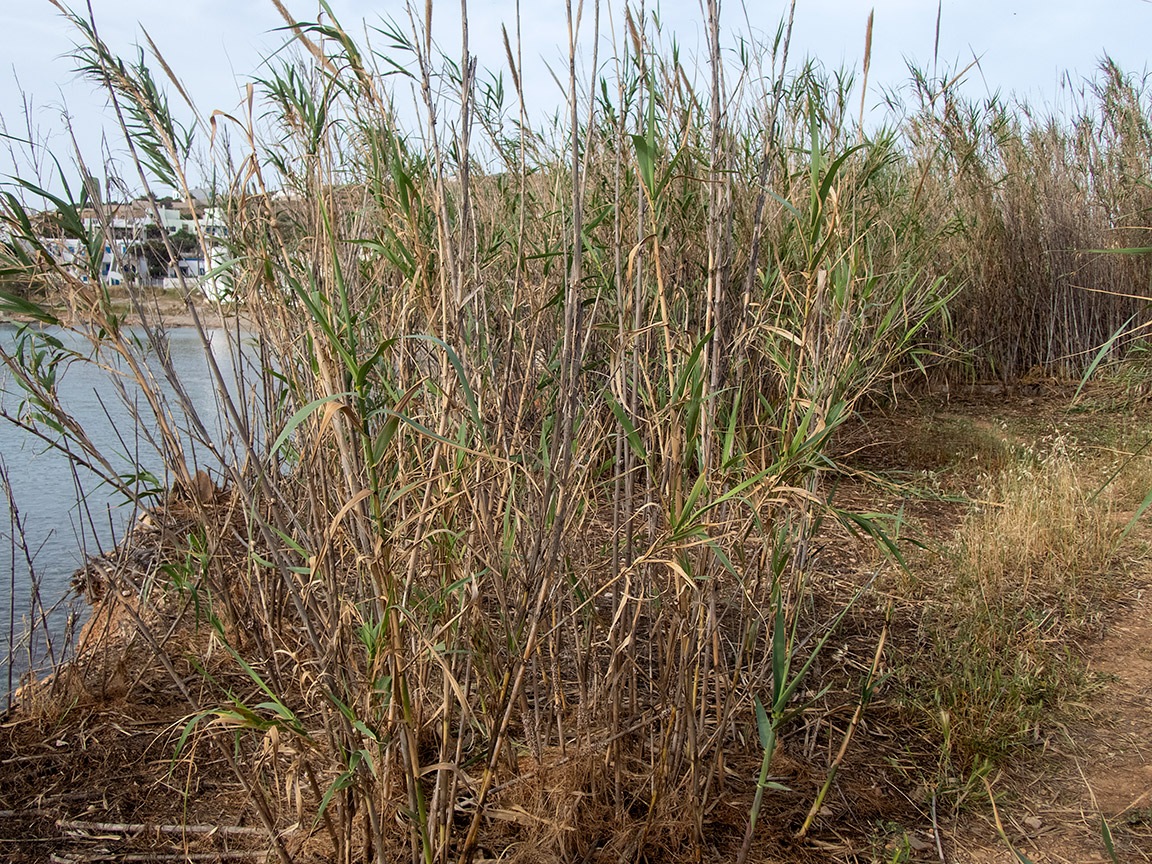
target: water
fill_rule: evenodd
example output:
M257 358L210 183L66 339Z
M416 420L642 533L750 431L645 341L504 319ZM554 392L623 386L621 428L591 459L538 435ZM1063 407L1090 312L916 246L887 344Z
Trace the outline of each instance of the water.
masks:
M70 593L71 577L88 555L112 549L138 511L84 467L73 469L68 457L7 420L0 418L0 456L11 488L15 514L0 490L0 627L0 675L0 710L9 689L9 665L14 686L30 666L40 667L68 652L68 636L77 631L86 613L85 604ZM159 455L137 427L133 415L112 383L113 372L90 362L71 362L56 386L63 405L119 474L137 472L134 463L154 474L167 488L172 484ZM203 345L194 329L174 329L168 332L169 355L187 394L214 442L226 442L217 396ZM235 366L224 331L209 331L210 349L233 393L239 392ZM0 367L0 408L16 416L23 393L7 369ZM218 462L182 434L187 462L193 472L203 466L217 479ZM89 354L89 342L76 334L50 327L46 332L60 340L64 347ZM10 352L17 342L18 326L0 324L0 346ZM141 416L150 417L148 406L133 384L126 391L139 405ZM250 345L243 349L242 371L252 378L249 360L255 352ZM154 354L145 355L158 380L160 367ZM187 426L173 399L172 407L179 428ZM164 384L160 389L171 397L172 388Z

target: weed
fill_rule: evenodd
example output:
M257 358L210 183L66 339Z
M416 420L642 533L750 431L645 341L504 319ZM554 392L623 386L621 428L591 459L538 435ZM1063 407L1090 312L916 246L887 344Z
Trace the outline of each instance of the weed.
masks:
M995 477L987 477L985 498L969 514L937 563L924 562L940 575L927 581L928 601L921 624L926 664L910 683L909 700L927 717L943 742L941 775L977 776L1026 749L1089 685L1082 660L1067 647L1073 634L1087 632L1095 625L1115 589L1110 577L1115 566L1115 526L1107 499L1094 498L1077 471L1075 446L1067 436L1056 434L1041 441Z

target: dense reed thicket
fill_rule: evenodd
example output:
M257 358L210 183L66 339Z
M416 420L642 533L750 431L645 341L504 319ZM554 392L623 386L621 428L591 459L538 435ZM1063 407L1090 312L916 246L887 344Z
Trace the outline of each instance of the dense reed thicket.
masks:
M1115 250L1147 249L1151 242L1152 189L1148 181L1152 167L1152 109L1146 83L1126 75L1106 58L1093 81L1073 94L1066 112L1037 113L1030 106L992 97L979 104L914 75L914 109L903 127L910 173L904 176L909 216L923 234L932 263L965 287L951 305L955 339L973 374L1011 382L1030 373L1078 377L1110 338L1122 332L1115 355L1142 333L1152 281L1148 254L1115 254Z
M251 795L282 861L298 854L275 831L291 814L275 800L284 778L337 859L390 861L405 843L415 861L471 860L479 846L530 841L534 854L576 861L601 846L628 860L702 848L707 836L744 858L752 844L778 735L796 710L800 682L844 609L819 619L810 603L810 538L821 520L838 519L899 554L872 520L834 508L820 482L830 437L861 401L970 344L975 367L1011 376L1033 365L1073 364L1129 315L1132 301L1073 288L1082 281L1135 294L1140 263L1115 259L1079 266L1085 247L1137 244L1113 230L1141 213L1145 99L1116 73L1100 91L1107 110L1069 131L921 87L921 104L900 129L865 133L853 119L851 80L786 63L790 22L731 66L713 0L707 3L708 55L691 71L650 20L634 9L615 22L613 56L593 58L594 79L577 77L578 46L605 46L600 6L569 10L568 105L549 128L531 129L520 96L520 36L509 30L505 76L483 74L469 50L466 18L459 60L436 54L431 8L375 30L376 54L335 23L290 22L300 59L273 60L243 116L196 117L184 128L146 63L115 58L91 22L77 16L79 66L111 95L143 186L158 184L188 196L194 141L209 147L231 231L226 241L203 240L262 357L245 398L219 380L230 449L223 453L165 368L146 368L141 344L112 312L105 289L45 255L19 195L5 195L7 270L69 296L94 344L122 354L149 397L149 421L180 487L196 493L196 467L185 462L188 434L226 466L230 522L192 493L199 517L179 580L170 568L117 590L190 704L180 749L217 745ZM70 361L44 333L28 332L39 348L5 359L27 393L23 421L64 442L130 495L140 494L67 420L53 389ZM196 594L215 631L200 662L208 688L189 689L165 652L159 586ZM735 765L760 769L738 826L720 834L715 810ZM87 197L57 196L48 217L63 234L99 244L77 217ZM410 80L425 112L418 128L401 128L393 104L395 81ZM254 699L214 684L209 660L247 675ZM32 303L10 299L8 309L55 320ZM162 346L158 321L143 341Z

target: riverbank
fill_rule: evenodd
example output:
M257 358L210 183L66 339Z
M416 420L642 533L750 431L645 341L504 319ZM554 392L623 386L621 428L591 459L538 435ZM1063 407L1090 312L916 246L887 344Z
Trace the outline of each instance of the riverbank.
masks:
M218 305L198 294L192 298L192 309L178 292L143 289L137 299L150 325L159 323L168 328L189 328L195 326L193 309L203 326L207 328L221 327L221 314L230 323L238 315L245 321L243 313L233 304ZM142 322L137 305L122 285L107 288L110 304L109 312L128 326L139 326ZM82 313L73 305L60 298L39 298L34 302L66 326L74 326L88 322ZM28 314L10 314L7 318L16 323L33 323L40 319Z
M0 552L0 645L14 653L12 688L18 685L30 662L35 667L60 655L60 640L77 631L88 617L81 603L55 604L68 590L73 571L83 563L83 554L114 548L132 527L131 488L145 495L148 503L174 482L174 467L157 448L158 418L137 382L124 376L121 358L109 351L96 363L76 360L93 356L94 345L86 333L39 325L29 334L13 323L0 327L0 347L12 357L39 354L41 378L52 387L44 396L75 424L76 435L52 447L53 427L41 423L44 438L26 427L36 419L36 404L14 372L7 370L0 384L0 409L7 417L0 421L0 496L4 496L4 477L12 494L6 500L5 536ZM206 425L214 450L225 453L228 443L215 420L221 415L216 382L209 363L209 352L233 396L239 400L259 391L259 377L251 374L256 349L245 331L238 341L219 329L219 317L204 314L208 347L192 327L170 327L163 340L167 357L183 388L183 396ZM219 460L187 431L188 419L160 370L156 353L143 344L135 356L150 367L167 406L161 409L182 439L186 464L219 474ZM101 477L69 459L65 448L79 454L87 446L108 461ZM126 324L122 332L130 344L147 338L141 328ZM0 669L0 710L8 691L7 669ZM123 492L107 478L138 478Z
M1152 470L1138 457L1101 509L1066 490L1093 490L1152 428L1152 411L1141 402L1118 409L1099 387L1070 412L1065 389L1021 398L997 396L902 405L900 415L869 414L842 435L837 501L855 511L900 514L890 533L906 539L907 571L879 554L874 543L830 522L821 529L812 573L815 609L837 608L866 586L806 684L805 709L783 730L750 861L773 862L946 860L982 864L1014 860L1003 836L1037 862L1106 861L1099 819L1106 819L1119 858L1152 854L1152 822L1140 754L1152 746L1140 701L1148 671L1143 620L1152 591L1147 532L1141 524L1119 541ZM287 855L299 862L331 860L334 846L316 808L338 780L312 737L298 737L249 707L268 699L259 682L288 671L238 664L259 634L247 572L251 562L238 495L214 488L175 497L138 526L130 543L92 568L94 613L74 662L0 724L0 855L15 861L90 861L92 854L149 855L154 860L245 860L270 853L262 811ZM502 766L479 838L479 858L557 862L543 836L558 830L594 838L586 862L616 862L622 841L642 830L643 817L559 806L603 771L608 752L591 732L571 738L566 752L522 752ZM757 759L735 753L726 763L724 805L701 816L715 862L733 860L756 786ZM276 692L306 732L317 722L305 661L297 685L282 679ZM650 839L646 861L680 862L688 852L668 827L660 843ZM804 839L795 838L836 758L836 780ZM878 659L875 691L855 722L862 676ZM228 592L206 595L201 566L218 573ZM405 856L407 833L398 826L387 861ZM997 610L992 632L975 627L982 607ZM461 783L479 784L477 769L464 766ZM188 536L203 536L209 545L188 547ZM432 717L425 728L430 749L436 726ZM1026 565L1026 588L1014 568Z

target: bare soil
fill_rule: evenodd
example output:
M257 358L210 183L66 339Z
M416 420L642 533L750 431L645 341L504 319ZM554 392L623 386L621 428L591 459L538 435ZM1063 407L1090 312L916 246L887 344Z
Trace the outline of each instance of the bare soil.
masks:
M146 289L141 296L141 302L151 323L162 321L166 327L194 327L194 319L185 302L177 292L164 292L157 289ZM121 287L108 288L113 314L124 316L124 322L130 325L139 325L140 317L126 290ZM76 324L86 320L83 315L72 309L69 304L58 299L50 299L42 304L45 308L66 324ZM193 301L196 312L204 326L214 326L216 315L213 305L198 295ZM18 315L13 320L22 320Z

